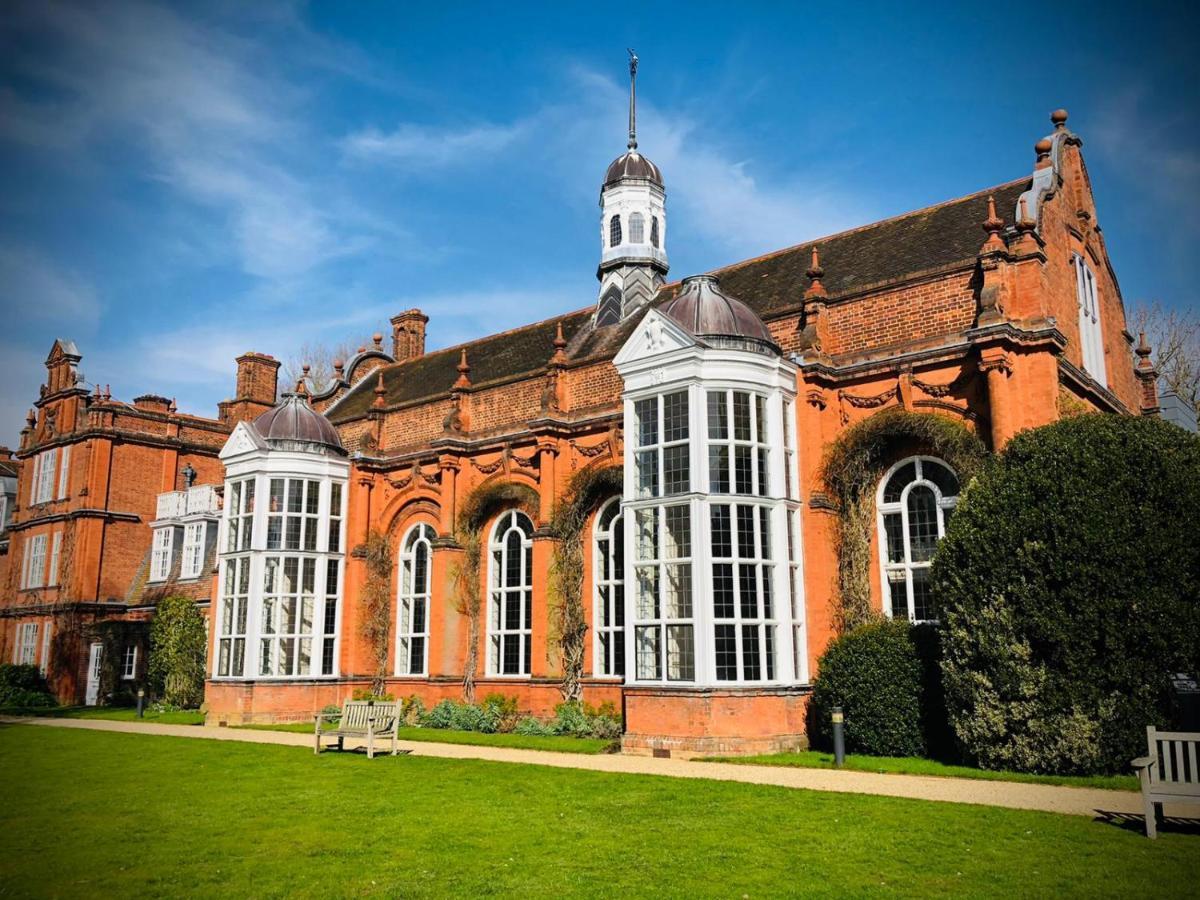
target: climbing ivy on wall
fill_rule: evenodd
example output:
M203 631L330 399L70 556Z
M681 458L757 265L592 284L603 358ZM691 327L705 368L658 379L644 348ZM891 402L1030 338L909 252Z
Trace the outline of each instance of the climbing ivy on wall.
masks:
M463 674L463 698L469 702L474 702L482 605L480 587L481 562L483 541L482 530L491 518L501 510L515 506L524 510L534 519L538 519L539 501L537 493L530 486L509 482L485 482L469 494L460 511L455 538L463 550L463 557L451 573L455 588L452 594L454 609L468 619L468 645Z
M847 429L828 449L823 466L823 479L837 503L836 549L838 558L835 621L840 631L871 620L876 616L870 601L870 548L875 516L875 494L881 479L889 466L905 455L920 453L942 458L955 470L964 485L978 472L988 457L988 452L978 437L961 423L943 415L915 413L895 408L877 413Z
M393 557L391 545L387 535L378 529L368 531L363 547L366 575L363 591L363 605L364 615L362 630L370 648L373 665L371 691L374 696L383 696L386 686L385 682L388 672L388 647L390 631Z
M549 598L550 602L551 647L557 646L562 665L561 693L566 701L580 701L582 694L581 680L583 669L587 630L583 589L585 543L583 535L588 520L601 503L622 490L622 469L618 467L586 468L574 476L563 499L557 506L550 522L550 531L556 542L550 570Z

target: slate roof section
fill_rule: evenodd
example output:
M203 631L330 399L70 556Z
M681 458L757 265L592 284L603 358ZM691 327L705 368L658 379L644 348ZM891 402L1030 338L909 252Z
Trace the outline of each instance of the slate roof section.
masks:
M981 226L987 215L987 196L994 195L998 211L1015 210L1019 195L1030 187L1030 178L1026 177L967 196L714 270L723 292L743 302L765 320L801 307L813 245L819 247L824 276L822 280L830 299L973 261L986 237ZM556 324L562 322L568 356L575 360L612 357L636 324L636 316L618 325L590 329L592 305L584 309L382 368L387 407L445 395L456 379L460 350L467 349L471 383L476 386L542 371L552 352ZM371 408L375 379L370 377L358 384L326 414L335 425L358 419ZM664 304L678 294L680 283L665 284L652 305Z

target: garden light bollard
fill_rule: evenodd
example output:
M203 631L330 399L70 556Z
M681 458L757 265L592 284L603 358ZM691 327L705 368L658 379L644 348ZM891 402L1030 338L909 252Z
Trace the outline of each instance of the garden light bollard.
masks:
M844 743L844 735L843 712L840 706L833 707L831 716L834 747L834 763L835 767L839 768L843 767L845 754Z
M144 708L144 699L145 693L144 689L139 688L137 692L137 718L143 718Z

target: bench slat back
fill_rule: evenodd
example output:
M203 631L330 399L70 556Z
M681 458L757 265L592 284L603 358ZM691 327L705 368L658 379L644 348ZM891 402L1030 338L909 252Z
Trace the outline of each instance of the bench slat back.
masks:
M1200 772L1197 765L1197 746L1200 742L1200 734L1181 732L1159 732L1152 726L1148 726L1147 731L1150 757L1158 763L1150 772L1151 783L1200 784Z
M390 729L398 712L398 704L394 702L345 701L338 730L366 733L369 720L374 719L376 732Z

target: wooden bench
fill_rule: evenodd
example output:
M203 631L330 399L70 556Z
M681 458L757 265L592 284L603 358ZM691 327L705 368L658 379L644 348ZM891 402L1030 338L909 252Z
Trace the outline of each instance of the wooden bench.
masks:
M398 732L400 716L400 703L392 701L361 701L347 700L340 713L323 713L315 715L315 754L320 754L322 737L337 737L337 750L343 750L345 737L366 739L368 757L373 759L376 738L391 737L391 755L396 756L398 751ZM340 719L336 726L323 729L323 722L335 718Z
M1148 837L1156 839L1157 823L1162 816L1162 803L1167 802L1200 804L1200 774L1198 770L1198 748L1200 744L1200 733L1158 731L1154 726L1147 726L1148 755L1134 760L1130 763L1139 776L1145 809L1145 829Z

